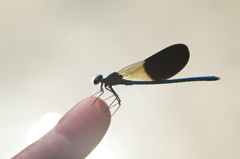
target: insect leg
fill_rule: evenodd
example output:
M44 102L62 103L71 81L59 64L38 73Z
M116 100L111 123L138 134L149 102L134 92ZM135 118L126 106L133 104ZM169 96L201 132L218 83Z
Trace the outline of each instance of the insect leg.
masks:
M101 83L100 90L100 91L92 95L92 96L99 93L101 94L97 97L97 99L93 102L92 107L98 99L104 92L103 87L103 83Z
M109 108L111 108L118 104L119 105L112 115L113 116L120 107L121 105L121 100L118 95L114 90L110 84L107 89L107 87L104 87L111 92L112 92L115 97L116 97L113 102L109 105ZM118 102L118 103L112 106L112 105L115 100L119 101Z
M108 97L103 100L106 100L113 97L115 95L112 95Z

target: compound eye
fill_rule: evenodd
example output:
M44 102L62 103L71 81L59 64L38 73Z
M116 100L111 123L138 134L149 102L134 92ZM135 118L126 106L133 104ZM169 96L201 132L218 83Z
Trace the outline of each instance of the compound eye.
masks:
M103 79L103 76L102 75L98 75L94 80L93 82L95 86L96 85Z
M99 80L96 79L95 78L93 82L95 86L96 85L99 83Z

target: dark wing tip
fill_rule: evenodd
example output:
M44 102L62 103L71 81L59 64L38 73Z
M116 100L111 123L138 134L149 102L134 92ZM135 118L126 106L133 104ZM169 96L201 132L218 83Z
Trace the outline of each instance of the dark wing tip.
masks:
M153 55L145 60L144 66L145 70L150 77L154 80L164 80L169 78L173 76L183 69L187 63L189 59L190 54L189 53L188 47L184 44L174 44L176 45L172 45L164 49Z

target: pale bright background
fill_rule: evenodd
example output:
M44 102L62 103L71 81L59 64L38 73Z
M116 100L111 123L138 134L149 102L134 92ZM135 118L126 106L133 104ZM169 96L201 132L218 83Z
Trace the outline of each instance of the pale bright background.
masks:
M176 1L171 0L165 1L154 0L144 1L130 0L126 1L122 0L115 1L105 0L64 0L60 1L54 0L28 0L14 1L0 0L0 7L0 147L0 158L9 158L13 156L47 131L73 106L79 101L99 91L99 87L92 84L92 78L99 74L106 76L113 71L117 71L130 64L143 60L167 46L178 43L183 43L188 46L191 54L189 64L174 78L215 75L222 78L217 82L197 82L165 85L143 86L123 86L115 88L122 101L122 106L113 118L109 130L96 150L89 158L120 159L140 159L153 158L176 159L240 159L240 83L240 1L234 0L211 1L207 0L195 1L186 0ZM110 96L107 92L104 97Z

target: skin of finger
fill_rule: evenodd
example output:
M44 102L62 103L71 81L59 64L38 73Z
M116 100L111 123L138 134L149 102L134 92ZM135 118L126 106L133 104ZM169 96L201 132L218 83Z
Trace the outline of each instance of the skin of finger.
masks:
M14 157L14 159L29 159L27 158L43 159L58 158L78 159L85 158L98 144L102 139L106 132L110 124L111 118L111 114L106 103L102 100L98 99L92 107L92 104L96 98L94 97L90 97L81 101L77 104L68 112L60 120L57 125L41 138L37 141L31 145L24 149L24 150Z

